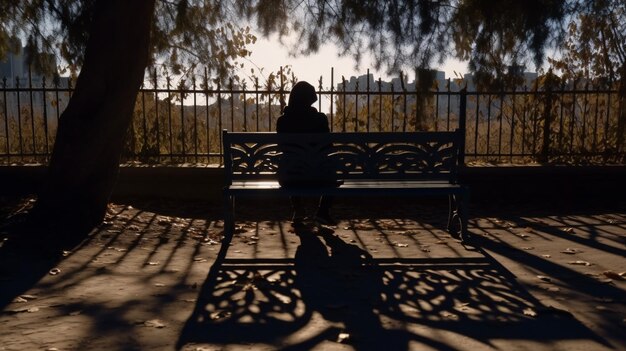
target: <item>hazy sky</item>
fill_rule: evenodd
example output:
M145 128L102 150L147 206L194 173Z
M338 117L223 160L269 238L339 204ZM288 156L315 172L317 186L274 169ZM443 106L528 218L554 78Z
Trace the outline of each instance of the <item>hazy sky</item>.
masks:
M317 87L320 75L323 76L324 87L329 86L330 80L331 67L334 67L335 84L340 81L342 74L347 80L352 76L358 76L366 73L369 67L375 79L381 78L386 81L390 78L384 71L378 72L373 69L372 61L368 56L362 59L359 69L355 69L355 62L351 56L338 57L339 50L332 44L322 46L316 54L308 56L289 57L288 49L281 45L275 37L267 39L259 35L257 42L249 47L252 52L249 60L257 66L264 69L263 73L266 77L271 71L278 71L281 65L289 64L299 80L305 80ZM450 77L454 78L454 71L462 74L467 73L467 67L465 63L454 60L450 60L438 70L446 72L446 78ZM250 74L250 68L254 68L258 75L258 69L248 62L243 73ZM407 72L412 81L413 72Z

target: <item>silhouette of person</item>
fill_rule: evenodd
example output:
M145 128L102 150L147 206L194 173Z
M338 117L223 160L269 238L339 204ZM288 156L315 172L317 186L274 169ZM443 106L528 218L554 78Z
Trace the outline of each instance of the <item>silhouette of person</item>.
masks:
M326 133L330 132L327 116L311 106L317 99L315 88L310 84L304 81L300 81L294 85L289 97L288 104L277 121L277 133ZM279 167L279 182L283 187L296 186L301 187L338 186L333 170L310 169L311 165L318 166L324 164L325 160L304 160L303 157L311 157L310 153L306 156L303 154L301 145L280 145L283 153ZM336 223L330 215L330 209L332 202L332 198L328 196L321 196L316 214L314 219L323 224L332 225ZM293 224L301 224L306 215L300 195L290 197L293 211L292 220ZM321 153L318 157L326 157ZM294 168L293 163L300 166ZM303 168L302 164L307 164ZM312 174L317 174L313 178Z

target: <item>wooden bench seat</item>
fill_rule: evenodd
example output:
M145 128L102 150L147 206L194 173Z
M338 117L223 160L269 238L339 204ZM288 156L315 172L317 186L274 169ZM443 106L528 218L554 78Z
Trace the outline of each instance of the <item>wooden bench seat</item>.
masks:
M460 130L449 132L373 133L311 133L301 134L253 133L235 133L223 132L224 157L226 185L224 189L225 219L225 233L230 236L234 227L234 207L236 197L299 196L317 196L324 195L354 197L363 196L367 197L380 196L390 197L445 196L449 197L448 220L448 230L455 236L464 240L468 240L467 219L468 188L457 182L458 171L462 158L463 136ZM340 182L340 186L281 186L278 181L285 173L289 175L296 174L310 179L326 179L330 177Z

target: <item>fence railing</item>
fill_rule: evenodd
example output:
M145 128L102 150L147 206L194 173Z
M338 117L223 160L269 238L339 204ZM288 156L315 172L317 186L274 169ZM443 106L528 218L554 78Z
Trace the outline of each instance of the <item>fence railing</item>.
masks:
M512 163L525 164L534 162L624 164L626 159L625 148L619 134L623 126L620 98L616 90L579 88L572 86L548 90L524 88L508 91L465 92L459 85L464 83L448 80L439 82L440 87L423 92L401 79L390 82L374 80L369 75L335 82L333 75L327 88L319 81L317 108L327 114L333 131L425 131L452 130L464 126L466 130L466 163ZM173 87L169 79L160 85L156 79L140 90L137 98L132 125L128 133L123 160L128 163L179 164L221 164L221 130L242 131L273 131L294 80L281 78L261 84L256 79L250 88L245 84L238 85L232 80L223 85L217 84L213 87L193 82ZM46 163L49 158L59 119L73 92L72 82L66 79L56 80L50 83L44 79L11 81L4 79L0 88L0 164Z

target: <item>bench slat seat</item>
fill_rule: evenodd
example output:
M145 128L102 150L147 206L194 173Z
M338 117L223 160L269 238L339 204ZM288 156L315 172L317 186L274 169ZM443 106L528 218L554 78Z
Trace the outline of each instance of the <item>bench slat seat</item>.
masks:
M223 132L225 179L224 195L225 213L225 235L232 237L234 226L234 206L236 197L293 196L381 196L385 197L408 196L448 196L450 205L448 211L448 231L464 240L468 239L467 222L467 207L469 192L467 187L458 183L457 174L462 159L464 139L463 130L445 132L319 133L295 133L291 134L263 133L235 133ZM281 186L278 181L294 175L315 182L323 179L340 180L340 186Z
M281 195L288 196L292 195L299 196L312 196L321 194L339 196L343 195L348 196L388 195L393 196L438 195L459 194L465 191L463 186L458 184L451 184L445 181L409 181L405 180L393 181L361 180L346 180L338 187L281 187L278 181L235 181L228 187L228 193L234 196L252 196Z

